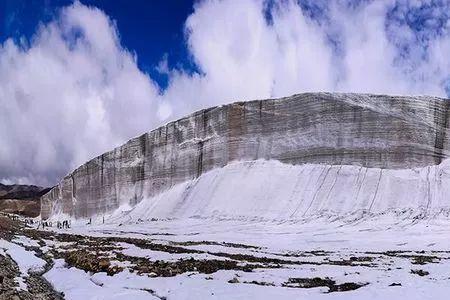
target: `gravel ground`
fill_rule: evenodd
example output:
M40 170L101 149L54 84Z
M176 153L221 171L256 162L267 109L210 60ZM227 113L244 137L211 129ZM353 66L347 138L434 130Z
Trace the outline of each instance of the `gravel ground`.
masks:
M53 300L64 299L64 296L55 291L45 278L41 276L51 267L51 261L46 260L47 262L43 272L29 274L29 277L26 279L27 291L21 290L20 291L18 282L13 279L21 275L16 263L7 255L0 255L0 300L17 300L21 299L26 300ZM0 216L0 238L11 242L13 235L19 232L23 229L23 225L18 220L13 220L6 216ZM39 257L40 253L36 253Z

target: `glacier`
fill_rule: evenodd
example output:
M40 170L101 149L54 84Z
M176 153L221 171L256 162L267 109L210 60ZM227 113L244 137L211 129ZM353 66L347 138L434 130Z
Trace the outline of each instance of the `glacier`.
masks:
M389 211L416 218L447 214L449 205L446 199L448 192L447 175L450 140L448 134L449 100L425 96L395 96L359 94L306 93L283 98L234 103L202 110L137 137L117 148L89 161L69 174L48 193L41 198L41 218L46 219L60 215L81 219L110 215L125 207L140 207L148 213L148 218L220 217L227 218L300 219L311 216L365 216Z

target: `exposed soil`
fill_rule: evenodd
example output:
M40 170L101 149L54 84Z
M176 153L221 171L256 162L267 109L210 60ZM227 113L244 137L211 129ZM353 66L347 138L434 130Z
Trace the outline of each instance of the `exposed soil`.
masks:
M419 269L414 269L410 271L413 274L415 274L419 276L426 276L430 274L428 273L430 272Z
M324 287L328 287L328 293L335 292L341 292L355 290L359 288L368 284L369 283L362 283L348 282L340 284L336 284L336 281L329 278L328 277L324 278L314 277L316 278L289 278L289 280L283 284L284 287L299 288L307 288Z
M21 275L17 265L7 254L6 256L0 255L0 300L10 300L14 299L33 300L54 300L63 299L63 295L55 291L45 278L42 275L51 268L53 262L46 259L47 264L42 272L34 273L30 273L25 282L28 290L23 290L19 289L19 284L16 279ZM10 217L3 215L0 218L0 238L11 242L12 238L15 234L23 229L23 225L14 217ZM41 250L37 249L36 255L42 258L45 258Z
M237 271L236 276L229 280L229 284L250 284L264 286L280 286L271 281L245 280L242 272L252 272L256 269L264 269L287 268L309 268L313 271L322 265L342 267L345 269L344 275L359 274L360 269L356 272L347 273L348 267L380 268L390 271L396 260L409 260L411 264L422 265L448 259L445 254L431 251L350 252L345 254L337 252L319 251L295 251L287 253L272 253L263 248L242 244L211 241L185 241L181 242L161 241L158 233L152 234L156 237L135 238L116 236L96 237L26 228L18 219L0 215L0 238L10 241L17 235L23 235L37 242L40 247L22 246L47 262L44 272L37 274L30 274L26 281L27 291L17 291L18 283L13 279L20 274L14 261L7 256L0 256L0 300L7 299L62 299L63 295L56 293L42 275L52 267L54 259L63 259L69 267L74 267L92 273L105 272L111 276L127 269L140 275L152 277L170 277L181 274L212 274L222 270ZM342 292L355 290L369 283L363 282L350 282L338 283L332 277L312 277L310 278L286 278L282 286L286 288L304 288L327 287L326 292ZM153 251L174 254L182 254L182 259L165 261L124 254L126 244ZM429 272L414 268L410 273L420 276L428 276ZM211 250L207 247L197 248L191 246L224 246L224 251ZM391 287L401 286L401 282L385 283ZM215 276L207 276L204 280L213 280ZM44 246L49 250L45 253L41 252ZM151 290L145 290L153 295L158 296ZM233 249L230 254L225 248Z
M260 247L253 246L249 245L235 243L231 243L223 242L221 243L213 241L186 241L184 242L171 242L175 245L186 246L205 245L212 245L223 246L231 248L235 248L254 249L260 249Z
M118 254L117 257L126 261L131 261L134 265L131 270L137 271L138 274L151 274L156 277L169 277L189 272L196 272L206 274L211 274L221 270L238 270L246 272L250 272L257 268L262 268L267 267L262 265L248 264L241 264L236 261L207 259L209 260L198 260L193 258L189 259L181 259L174 262L160 261L160 260L152 262L147 259L128 256L122 254Z
M24 230L24 234L35 240L41 240L46 239L60 242L73 243L67 246L62 246L51 251L55 258L63 258L68 265L90 272L105 272L109 275L113 275L123 270L110 261L132 262L131 270L135 271L140 274L151 274L155 276L167 277L188 272L196 272L209 274L222 270L237 270L249 272L257 268L278 268L288 265L323 265L356 266L360 265L367 266L374 258L368 256L358 257L349 257L351 259L314 261L288 260L278 258L221 252L216 252L185 248L188 246L205 244L227 246L235 248L256 249L260 248L248 245L212 242L208 241L182 242L167 244L161 244L149 239L145 239L122 237L96 237L75 235L35 230ZM146 258L129 256L122 253L118 243L125 243L134 245L142 249L146 249L174 254L206 254L214 257L220 257L225 259L182 259L175 262L159 261L152 261ZM304 256L322 255L322 252L309 252ZM300 258L300 254L295 257Z
M210 274L222 270L239 270L249 272L256 268L277 267L272 265L252 264L242 262L246 256L241 257L234 255L229 255L236 260L221 260L207 259L203 260L193 259L181 259L175 262L157 261L152 261L145 258L130 256L124 254L120 252L121 248L117 244L121 242L124 243L132 244L142 249L147 249L175 254L193 254L208 253L204 251L194 250L172 245L166 245L155 243L149 240L131 238L111 237L85 237L78 235L63 234L45 231L31 230L24 230L23 233L27 236L34 239L43 242L44 239L61 242L68 242L72 243L70 246L60 247L51 251L55 258L63 258L68 265L93 273L101 272L105 272L109 275L113 275L122 271L121 267L111 264L112 260L133 263L131 270L141 274L151 274L155 276L167 277L188 272L196 272ZM224 254L216 256L226 256L225 252ZM264 260L259 261L267 263Z
M428 263L435 263L440 262L441 258L435 255L424 255L426 251L419 251L415 252L418 254L413 254L412 255L410 251L387 251L383 252L368 252L368 254L375 254L393 257L404 258L410 259L412 264L424 265ZM444 251L436 251L436 253L442 252Z

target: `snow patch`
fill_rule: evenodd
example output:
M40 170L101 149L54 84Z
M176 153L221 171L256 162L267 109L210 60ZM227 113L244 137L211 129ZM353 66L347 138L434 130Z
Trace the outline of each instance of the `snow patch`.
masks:
M26 290L27 288L24 280L28 275L29 272L43 272L46 262L38 257L31 251L29 251L22 247L14 243L9 242L5 240L0 239L0 255L8 255L15 261L19 268L21 275L15 279L19 284L19 289Z
M450 203L447 196L450 192L450 164L446 161L440 165L420 168L400 170L369 168L347 165L324 165L316 164L292 165L274 161L257 160L249 162L236 162L208 172L194 180L179 184L154 197L145 199L139 203L130 211L117 211L109 218L109 222L125 222L155 219L165 219L204 218L263 221L272 220L282 221L337 217L351 221L357 220L371 216L390 214L404 218L415 219L446 217L450 216Z

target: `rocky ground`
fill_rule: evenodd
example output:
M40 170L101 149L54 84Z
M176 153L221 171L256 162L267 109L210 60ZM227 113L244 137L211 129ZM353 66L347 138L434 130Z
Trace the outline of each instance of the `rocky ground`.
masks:
M257 269L274 268L281 268L286 265L318 264L343 265L356 265L365 264L373 260L369 257L338 261L316 262L308 262L297 259L303 257L316 256L321 257L325 253L311 252L293 256L296 260L290 260L243 254L190 249L186 247L204 245L229 247L237 250L244 249L260 250L259 247L241 244L220 243L207 241L197 242L191 241L167 244L148 239L121 237L97 237L38 230L27 228L21 221L2 216L0 220L1 228L1 238L22 245L13 238L24 237L38 243L39 246L25 246L26 249L33 252L47 262L44 272L30 273L26 281L28 291L18 290L18 283L14 280L20 273L17 264L8 256L0 256L0 262L2 266L0 273L2 278L0 299L63 299L64 295L55 291L49 283L42 275L52 267L54 259L63 259L67 267L74 267L92 274L103 272L111 276L120 273L126 268L140 276L157 277L170 277L187 273L212 274L222 270L240 271L249 273ZM282 285L286 287L299 288L326 287L332 292L355 290L366 284L350 282L339 284L328 278L290 278ZM138 255L128 255L121 252L129 245L142 249L187 257L171 261L158 260L154 261ZM243 283L265 286L276 286L273 282L254 281L243 281ZM227 282L234 285L240 282L238 274ZM198 255L210 256L209 260L194 258L193 254ZM153 290L148 289L149 294L156 295ZM47 248L45 252L41 249Z
M262 245L262 241L245 243L236 237L237 242L231 242L228 237L222 241L219 233L208 229L208 236L200 232L191 232L185 227L181 235L167 225L150 224L135 226L92 226L90 230L65 229L49 228L37 231L35 224L25 226L22 219L0 216L0 239L10 244L0 244L0 299L95 299L111 299L113 293L117 299L185 299L214 298L282 297L295 299L302 296L312 299L326 297L333 299L345 294L345 298L374 299L378 295L409 294L413 291L426 298L428 290L438 290L449 283L450 252L441 250L406 250L403 243L398 243L397 250L356 250L345 247L335 250L308 249L292 249L288 251ZM11 245L44 261L41 270L29 270L25 276L21 275L21 258L17 255L13 257L6 252Z
M20 271L16 262L7 254L5 255L0 255L0 300L13 299L18 299L30 300L34 299L38 300L63 299L63 295L55 291L52 286L42 275L51 268L53 264L51 259L46 259L47 263L43 271L37 272L30 272L25 282L28 290L23 290L19 288L19 283L15 279L20 276ZM7 215L0 215L0 239L11 242L14 237L21 234L24 230L24 224L20 220ZM46 258L44 254L39 249L35 249L38 256L44 258Z

